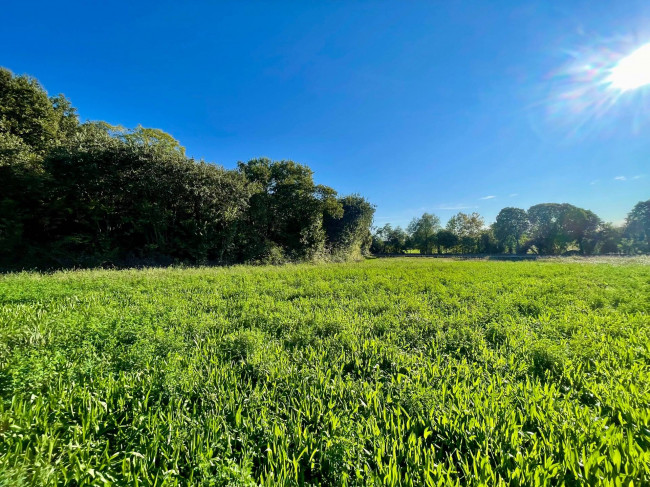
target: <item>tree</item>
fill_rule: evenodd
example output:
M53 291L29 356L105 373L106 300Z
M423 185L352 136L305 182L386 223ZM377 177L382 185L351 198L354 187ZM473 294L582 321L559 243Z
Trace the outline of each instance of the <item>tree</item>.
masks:
M576 242L579 248L580 254L587 255L593 253L597 242L598 232L602 222L598 216L589 210L582 209L571 205L567 205L563 214L561 222L563 231L567 236L569 240Z
M359 195L353 194L335 200L341 210L339 213L335 207L325 205L323 220L328 245L332 253L339 258L346 259L358 257L369 252L372 240L370 230L375 209L367 200ZM325 197L323 201L330 201Z
M484 221L480 214L474 212L471 214L459 213L451 217L446 226L446 229L455 234L459 239L460 246L463 252L470 253L476 251L478 246L478 239L484 226Z
M564 232L562 226L562 220L564 213L569 205L565 204L547 203L531 206L527 213L529 219L531 238L528 244L529 247L534 245L540 254L553 254L560 253L565 250L569 242L568 238Z
M272 161L266 158L252 159L246 163L238 162L238 170L250 182L252 193L249 209L243 224L244 229L239 247L242 251L243 260L258 259L276 248L290 258L297 259L309 258L324 250L326 237L323 227L323 215L326 210L331 217L342 216L341 204L335 198L336 192L330 188L315 185L313 181L313 172L306 166L290 161Z
M528 243L529 246L535 245L541 254L559 254L566 251L572 244L576 244L582 254L589 254L594 250L601 221L597 215L590 211L568 204L545 203L532 206L528 211L531 239Z
M625 223L625 228L624 232L627 237L632 240L633 244L637 246L640 251L650 251L650 200L646 201L638 202L627 215Z
M495 237L501 245L510 250L511 253L519 253L519 247L522 239L529 228L528 216L525 210L512 207L508 207L501 210L497 216L495 222L492 227Z
M59 146L75 135L78 124L76 113L67 99L61 95L51 98L36 80L27 76L14 76L8 69L0 68L0 261L7 259L6 263L22 262L34 250L26 239L26 232L37 231L42 227L42 211L46 207L45 196L48 176L42 166L42 159L49 150Z
M102 127L93 126L72 144L50 152L44 159L44 167L50 178L43 228L30 236L37 246L50 246L49 256L60 263L88 265L95 262L129 259L176 259L200 262L225 259L232 248L235 224L247 206L249 195L245 179L241 174L184 157L179 151L168 151L155 145L132 144L119 137L104 138ZM85 136L98 139L91 143Z
M18 137L38 155L44 155L48 149L59 145L73 135L78 124L76 112L67 99L61 95L51 98L39 83L33 78L26 76L15 76L8 70L0 67L0 133L10 134Z
M452 232L446 229L442 229L437 232L435 241L436 239L437 250L440 255L445 250L450 250L457 246L459 242L459 238Z
M425 213L419 218L414 218L408 226L407 230L414 246L419 249L422 254L431 254L435 243L436 234L440 226L440 220L436 215Z
M598 242L594 253L601 254L616 253L620 251L619 246L623 229L615 227L612 223L603 223L600 227L597 238Z
M498 241L495 237L492 229L488 228L482 230L478 239L478 249L479 253L493 254L503 252L503 247Z

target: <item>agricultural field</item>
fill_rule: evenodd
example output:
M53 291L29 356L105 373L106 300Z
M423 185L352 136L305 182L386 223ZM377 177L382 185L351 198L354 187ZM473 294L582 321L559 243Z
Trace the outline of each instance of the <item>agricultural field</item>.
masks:
M8 274L0 277L0 485L162 485L237 486L270 485L650 485L650 266L641 262L502 262L431 259L377 259L354 264L292 265L277 267L186 268Z

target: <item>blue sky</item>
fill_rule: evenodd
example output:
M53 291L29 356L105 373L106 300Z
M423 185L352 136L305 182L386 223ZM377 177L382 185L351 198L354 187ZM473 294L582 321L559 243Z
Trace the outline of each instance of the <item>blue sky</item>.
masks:
M601 72L623 55L650 41L650 1L442 2L425 2L62 2L6 2L2 9L3 27L0 31L0 66L37 77L51 94L64 93L78 109L81 118L131 126L141 125L163 129L179 139L190 155L232 168L237 161L259 156L299 161L313 168L316 181L333 187L343 194L360 193L377 205L376 223L404 224L425 211L437 213L444 222L457 211L479 211L489 223L503 206L527 207L540 202L567 202L593 210L606 220L619 222L636 202L650 198L650 86L616 96L596 84Z

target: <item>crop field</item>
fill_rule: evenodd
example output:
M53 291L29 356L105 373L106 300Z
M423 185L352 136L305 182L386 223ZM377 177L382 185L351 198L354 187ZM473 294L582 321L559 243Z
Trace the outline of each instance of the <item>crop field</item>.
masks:
M193 268L8 274L0 277L0 485L162 485L237 486L270 485L599 485L650 486L650 266L641 263L527 262L456 261L437 259L378 259L360 263L271 267Z

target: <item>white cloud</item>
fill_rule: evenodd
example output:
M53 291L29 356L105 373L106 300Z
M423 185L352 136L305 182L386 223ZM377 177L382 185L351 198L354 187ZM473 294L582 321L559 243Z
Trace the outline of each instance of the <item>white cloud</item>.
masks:
M588 184L593 185L597 185L595 184L599 183L599 180L597 179L592 181Z
M437 206L433 209L438 210L453 210L474 209L479 207L477 206L471 206L463 204L442 204Z
M513 193L509 194L509 197L513 197L518 196L518 193Z
M615 180L622 181L626 181L626 177L624 176L618 176L613 179Z
M636 180L641 179L645 177L645 175L641 174L643 175L636 175L631 178L634 180Z
M496 198L496 196L492 195L489 195L487 196L479 198L482 200L487 200Z

